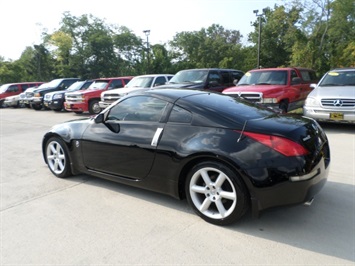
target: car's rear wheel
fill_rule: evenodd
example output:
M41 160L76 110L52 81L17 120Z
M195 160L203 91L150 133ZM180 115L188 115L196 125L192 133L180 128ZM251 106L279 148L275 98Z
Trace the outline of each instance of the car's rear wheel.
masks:
M47 142L45 148L45 155L47 162L49 168L52 173L58 177L63 178L67 177L72 175L70 167L70 161L65 143L59 138L57 137L51 137Z
M226 225L234 222L241 218L245 213L249 206L247 191L239 176L228 167L221 163L217 162L202 162L193 167L188 176L185 188L188 203L198 215L206 221L213 224L220 225Z

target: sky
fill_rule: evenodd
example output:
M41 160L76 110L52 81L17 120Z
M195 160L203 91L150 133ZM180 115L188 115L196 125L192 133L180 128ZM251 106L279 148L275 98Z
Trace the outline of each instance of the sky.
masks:
M251 25L257 18L253 11L258 9L261 14L263 8L269 7L273 9L275 5L283 5L285 0L179 0L175 1L169 0L84 0L0 0L0 55L7 60L17 60L26 47L41 43L41 34L45 28L48 34L59 28L64 12L68 11L72 16L79 17L84 14L90 14L97 18L104 20L108 24L113 24L126 27L139 37L146 40L146 36L142 31L151 30L148 39L150 44L164 44L171 40L177 33L185 31L197 31L215 24L221 25L225 30L239 30L243 37L243 43L246 43L247 35L254 30Z

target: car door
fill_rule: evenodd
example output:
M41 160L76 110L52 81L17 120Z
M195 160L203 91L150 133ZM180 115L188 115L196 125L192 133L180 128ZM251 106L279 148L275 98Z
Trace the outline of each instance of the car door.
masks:
M216 71L212 70L208 73L207 82L207 87L206 89L211 91L218 92L222 92L226 87L226 86L223 82L223 80L219 72L220 71Z
M148 96L133 96L122 101L111 108L104 123L94 123L84 132L82 145L83 159L85 165L88 169L128 178L139 179L143 179L149 172L154 161L156 148L164 128L164 123L159 122L166 111L167 102L157 98Z
M305 85L300 83L300 78L295 70L291 70L290 75L291 80L290 81L290 87L288 94L290 95L289 100L290 98L290 102L294 102L294 104L298 104L300 105L302 100L304 100L303 97L303 92ZM298 78L298 82L297 80Z

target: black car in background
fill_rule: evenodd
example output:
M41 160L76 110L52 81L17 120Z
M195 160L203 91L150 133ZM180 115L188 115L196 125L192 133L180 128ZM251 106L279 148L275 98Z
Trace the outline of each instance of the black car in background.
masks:
M64 109L65 95L66 92L71 92L88 89L87 88L93 83L93 80L87 80L83 81L76 81L65 90L61 91L56 91L47 93L44 95L44 99L43 103L45 107L55 111L62 111L60 110Z
M221 92L225 89L234 86L241 78L245 74L242 71L233 69L207 68L200 69L190 69L182 70L176 73L170 80L166 85L158 86L161 88L183 88L198 89L207 90L215 92Z
M124 97L93 118L76 120L56 125L43 136L42 149L45 162L54 175L62 178L83 173L166 194L179 199L186 198L193 210L205 220L213 224L222 225L233 223L244 215L250 207L256 217L260 211L273 207L311 202L324 185L329 172L330 158L329 144L325 133L315 120L304 117L279 114L241 99L207 91L178 89L153 89L143 92L138 92Z
M40 110L45 106L43 105L44 95L47 93L55 91L61 91L65 90L71 85L75 82L81 80L78 78L61 78L59 79L55 79L49 82L45 88L39 88L31 92L26 93L26 98L29 99L31 107L36 110Z

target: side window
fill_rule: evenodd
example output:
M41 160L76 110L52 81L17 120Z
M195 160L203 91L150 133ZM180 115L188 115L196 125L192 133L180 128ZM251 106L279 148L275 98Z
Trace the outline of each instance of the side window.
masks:
M234 84L235 82L235 84L241 79L244 74L243 72L233 71L231 73L233 81Z
M221 84L222 83L221 78L218 72L214 71L211 71L208 76L208 82L217 82L217 84Z
M310 83L311 82L316 82L317 80L317 78L315 72L311 71L310 71L305 70L300 72L303 80Z
M228 84L232 83L231 77L230 76L230 72L228 71L221 71L221 73L222 79L224 84Z
M310 73L307 71L300 71L300 73L302 77L302 78L304 81L309 82L311 81Z
M64 80L60 85L59 87L64 90L68 88L69 86L75 82L76 81L70 80Z
M174 106L169 117L169 118L168 122L183 123L190 123L192 119L192 114L188 111L178 106Z
M18 90L18 85L11 85L8 89L7 91L10 92L18 92L19 88Z
M163 85L166 83L166 80L164 76L160 76L156 78L154 83L153 86L153 87Z
M120 88L124 87L124 85L122 81L123 80L112 80L111 84L110 84L108 89L113 89Z
M21 87L22 87L22 91L25 91L29 86L29 84L22 84Z
M124 79L125 86L130 80L131 79L129 79Z
M110 120L137 121L150 122L159 122L163 114L167 104L167 102L153 97L147 96L134 96L136 97L131 97L119 103L111 109L107 119Z
M298 77L297 73L295 72L297 71L292 70L291 73L291 80L296 77Z

